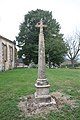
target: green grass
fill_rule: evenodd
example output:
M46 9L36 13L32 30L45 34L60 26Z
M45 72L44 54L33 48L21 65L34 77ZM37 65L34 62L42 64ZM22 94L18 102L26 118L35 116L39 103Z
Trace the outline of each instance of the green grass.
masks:
M17 107L18 101L19 103L19 98L22 96L31 95L29 94L34 94L35 90L35 86L34 85L36 81L37 77L37 69L16 69L12 70L4 72L0 72L0 120L80 120L80 103L79 101L79 106L73 109L70 106L66 105L58 112L52 112L48 114L41 117L40 116L24 118L25 117L20 117L20 112L18 108ZM78 69L47 69L47 78L51 86L50 87L50 92L57 91L61 91L67 94L68 95L72 95L73 99L80 101L80 70Z

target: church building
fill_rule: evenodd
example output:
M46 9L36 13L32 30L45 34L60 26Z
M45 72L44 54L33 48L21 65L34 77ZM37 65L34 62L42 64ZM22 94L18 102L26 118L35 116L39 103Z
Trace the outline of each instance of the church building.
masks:
M16 43L0 35L0 71L5 71L11 69L13 69L16 65Z

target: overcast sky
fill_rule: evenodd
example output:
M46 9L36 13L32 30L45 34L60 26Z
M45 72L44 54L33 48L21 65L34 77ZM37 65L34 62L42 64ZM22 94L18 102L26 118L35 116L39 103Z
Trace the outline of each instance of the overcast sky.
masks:
M19 32L19 27L20 23L22 23L24 19L24 15L28 13L28 11L39 9L47 10L52 11L53 15L53 19L54 17L59 23L61 27L61 34L62 32L65 36L70 35L74 32L72 31L80 31L80 0L0 0L0 35L4 36L5 37L6 37L11 40L15 40L15 36L17 36Z

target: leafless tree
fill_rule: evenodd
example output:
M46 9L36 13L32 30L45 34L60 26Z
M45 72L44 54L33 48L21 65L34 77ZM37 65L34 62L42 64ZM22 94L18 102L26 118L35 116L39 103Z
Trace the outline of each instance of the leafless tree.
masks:
M80 35L76 33L76 34L67 38L66 41L67 46L68 50L67 55L71 62L73 68L74 66L74 64L77 59L79 55L80 47Z

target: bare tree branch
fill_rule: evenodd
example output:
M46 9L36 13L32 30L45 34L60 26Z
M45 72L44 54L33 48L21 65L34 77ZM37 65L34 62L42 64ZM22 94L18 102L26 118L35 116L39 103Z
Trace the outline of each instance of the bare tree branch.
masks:
M80 49L80 34L76 33L74 36L68 37L66 40L65 38L68 50L67 55L70 60L71 60L72 66L73 66L75 59L78 57Z

